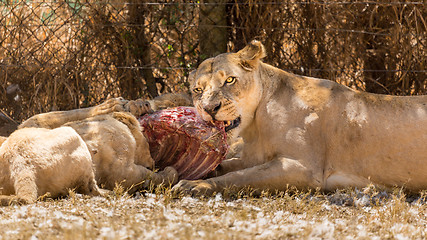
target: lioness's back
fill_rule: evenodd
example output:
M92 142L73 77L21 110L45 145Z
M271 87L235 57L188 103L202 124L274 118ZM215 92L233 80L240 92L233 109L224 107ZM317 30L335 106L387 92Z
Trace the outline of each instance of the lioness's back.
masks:
M427 96L404 97L372 94L361 92L348 92L336 102L337 106L327 132L328 140L328 153L326 169L341 169L338 171L352 173L357 172L359 176L367 178L376 183L388 186L403 186L412 190L427 189ZM327 170L326 175L332 173Z

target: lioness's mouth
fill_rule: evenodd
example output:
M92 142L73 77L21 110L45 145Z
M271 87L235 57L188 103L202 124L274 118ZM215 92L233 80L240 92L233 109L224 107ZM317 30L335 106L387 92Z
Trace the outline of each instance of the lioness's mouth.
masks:
M225 129L226 132L239 126L241 121L241 118L239 117L234 120L232 121L224 121Z

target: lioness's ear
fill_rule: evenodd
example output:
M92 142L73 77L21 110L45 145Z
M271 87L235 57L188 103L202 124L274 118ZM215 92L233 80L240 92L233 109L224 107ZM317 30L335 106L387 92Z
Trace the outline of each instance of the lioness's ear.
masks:
M245 70L250 71L256 68L259 63L259 60L265 57L266 55L264 46L258 41L254 40L253 39L246 47L239 51L237 53L240 58L240 64Z
M196 75L196 71L198 70L194 70L190 72L188 77L188 81L191 87L193 85L195 80Z

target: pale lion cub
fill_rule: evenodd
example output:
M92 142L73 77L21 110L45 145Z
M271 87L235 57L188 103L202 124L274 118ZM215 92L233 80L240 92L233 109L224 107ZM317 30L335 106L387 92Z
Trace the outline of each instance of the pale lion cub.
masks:
M92 165L91 155L85 143L72 127L60 127L52 130L40 128L26 128L15 131L9 138L0 138L0 194L0 205L8 205L12 203L19 203L26 204L35 202L39 196L45 195L47 192L52 197L56 197L67 194L70 189L75 189L77 192L89 195L101 195L96 183Z

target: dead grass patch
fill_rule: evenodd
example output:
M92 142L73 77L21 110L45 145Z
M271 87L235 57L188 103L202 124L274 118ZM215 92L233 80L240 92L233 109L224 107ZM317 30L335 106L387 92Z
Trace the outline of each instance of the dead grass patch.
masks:
M1 239L26 239L34 237L41 239L134 239L138 238L153 239L284 239L319 238L333 239L352 238L364 239L368 238L419 239L426 237L427 214L425 192L408 196L399 190L391 191L383 191L370 187L360 190L354 188L327 194L318 192L300 191L289 191L275 194L265 193L255 197L249 195L229 196L218 194L211 198L195 198L187 196L175 196L168 187L158 187L145 192L139 192L134 195L115 191L107 197L88 197L73 193L67 198L55 200L49 199L26 206L13 206L0 208L0 226L2 230Z

